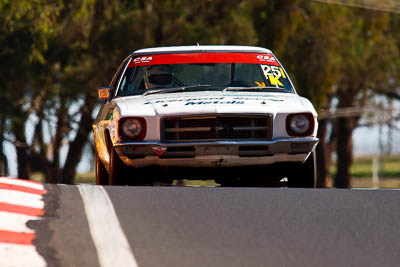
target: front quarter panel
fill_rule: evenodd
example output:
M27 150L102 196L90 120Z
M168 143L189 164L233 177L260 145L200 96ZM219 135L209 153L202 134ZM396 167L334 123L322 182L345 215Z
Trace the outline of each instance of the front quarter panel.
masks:
M98 114L93 127L95 146L97 152L100 159L104 164L107 170L109 163L109 145L112 144L107 144L108 140L108 135L111 139L112 143L116 143L116 120L117 122L116 114L118 114L118 109L113 101L103 104Z

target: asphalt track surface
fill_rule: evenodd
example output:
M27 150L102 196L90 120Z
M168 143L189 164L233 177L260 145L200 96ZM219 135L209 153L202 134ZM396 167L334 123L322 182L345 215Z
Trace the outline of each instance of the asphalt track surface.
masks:
M398 266L400 262L400 191L390 190L359 190L260 188L122 187L110 187L106 186L105 190L114 207L116 215L138 266L142 267L153 266L290 266ZM38 238L34 241L39 252L44 258L49 266L100 266L99 254L94 243L80 191L79 186L46 185L48 193L45 197L45 213L42 220L32 222L29 226L35 229ZM112 249L108 249L103 256L112 258ZM105 222L100 219L96 222L100 227Z

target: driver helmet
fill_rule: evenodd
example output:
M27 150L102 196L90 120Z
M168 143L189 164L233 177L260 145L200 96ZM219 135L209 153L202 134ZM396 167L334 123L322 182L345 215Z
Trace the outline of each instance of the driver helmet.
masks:
M156 65L148 67L145 71L144 80L146 88L146 89L150 89L160 87L172 87L173 83L173 74L172 67L168 65Z

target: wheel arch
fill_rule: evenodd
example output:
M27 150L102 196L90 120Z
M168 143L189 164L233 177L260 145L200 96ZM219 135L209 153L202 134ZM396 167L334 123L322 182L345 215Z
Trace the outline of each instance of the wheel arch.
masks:
M110 155L110 149L111 149L113 145L112 144L111 135L109 129L105 129L104 134L104 142L107 150Z

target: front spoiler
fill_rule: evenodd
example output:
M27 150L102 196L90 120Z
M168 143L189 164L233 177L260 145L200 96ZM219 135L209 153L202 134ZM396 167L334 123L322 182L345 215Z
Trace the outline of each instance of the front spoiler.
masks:
M214 166L244 166L270 164L278 162L302 162L306 160L310 152L313 152L319 140L318 138L287 138L285 139L278 139L271 141L218 141L173 143L153 142L130 142L116 143L114 146L118 155L126 164L137 167L152 166L152 165L165 166L191 166L195 167Z

